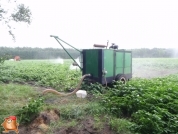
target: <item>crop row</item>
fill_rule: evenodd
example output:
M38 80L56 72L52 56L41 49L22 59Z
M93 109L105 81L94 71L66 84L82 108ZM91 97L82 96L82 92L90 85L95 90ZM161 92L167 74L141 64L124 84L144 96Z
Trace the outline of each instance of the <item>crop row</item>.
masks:
M112 90L109 90L106 94L102 95L102 104L112 113L117 117L122 118L129 118L133 125L129 128L135 132L147 134L153 133L151 134L159 134L178 133L178 74L176 75L170 75L169 77L161 78L155 78L150 80L144 79L136 79L131 81L125 85L122 85L117 82L114 84Z
M28 61L30 62L14 62L10 64L10 62L7 62L4 66L0 68L0 81L5 82L18 82L23 83L27 82L32 83L36 85L40 85L42 86L55 88L59 90L65 90L70 88L76 86L76 84L81 75L82 74L78 71L74 70L70 70L68 65L66 64L53 64L46 62Z
M106 88L98 84L92 84L89 86L83 85L83 89L93 91L93 93L99 93L100 102L104 108L117 118L126 118L133 124L129 126L129 129L135 133L154 134L167 134L172 133L176 134L178 131L178 74L167 76L163 78L145 79L141 79L135 78L129 81L125 86L118 82L113 83L112 87L108 87ZM66 90L74 87L78 81L81 76L81 72L76 70L70 70L69 65L71 64L52 64L49 62L33 61L9 62L5 62L4 66L1 66L0 71L0 81L5 82L19 82L23 83L27 82L31 82L34 84L48 87L52 87L60 91ZM163 68L176 69L178 64L177 59L168 60L166 59L161 59L159 63L155 58L153 63L150 59L140 60L135 59L133 67L140 66L147 68L152 67L156 69Z
M141 67L155 69L177 69L178 67L178 58L137 58L133 59L133 68Z

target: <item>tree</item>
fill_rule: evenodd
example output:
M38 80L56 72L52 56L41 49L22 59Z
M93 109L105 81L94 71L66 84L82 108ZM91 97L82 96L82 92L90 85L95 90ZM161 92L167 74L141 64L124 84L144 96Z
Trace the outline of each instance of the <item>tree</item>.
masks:
M2 55L4 56L0 56L0 65L2 65L6 59L7 60L10 56L7 54Z
M15 42L15 35L13 33L12 29L14 29L10 23L13 22L24 22L28 24L32 23L31 22L31 16L32 14L30 9L23 4L18 4L16 0L0 0L0 22L2 22L7 28L9 33L12 37ZM11 10L11 8L12 6L13 7L12 9L14 10Z

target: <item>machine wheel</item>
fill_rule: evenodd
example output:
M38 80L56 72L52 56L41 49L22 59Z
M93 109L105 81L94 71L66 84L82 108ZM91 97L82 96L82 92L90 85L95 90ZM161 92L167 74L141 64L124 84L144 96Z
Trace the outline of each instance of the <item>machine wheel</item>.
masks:
M116 77L116 81L120 81L124 83L122 84L126 84L127 79L125 75L117 75Z

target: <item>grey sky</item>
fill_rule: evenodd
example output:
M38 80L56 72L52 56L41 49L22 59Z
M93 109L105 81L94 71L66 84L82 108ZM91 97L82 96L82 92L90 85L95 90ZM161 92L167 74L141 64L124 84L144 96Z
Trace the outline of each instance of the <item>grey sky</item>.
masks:
M25 46L30 47L50 47L61 48L57 42L52 38L50 38L50 35L58 35L62 39L74 46L78 48L92 48L94 44L106 44L107 40L111 43L115 43L119 45L120 48L155 48L153 47L162 48L178 48L178 0L39 0L35 1L25 0L18 0L18 2L22 2L31 9L33 16L33 20L30 26L28 26L25 24L13 24L17 27L14 33L16 34L16 41L14 44L7 32L1 24L0 29L1 27L0 34L1 39L0 42L0 46L9 46L14 47L18 46L21 47Z

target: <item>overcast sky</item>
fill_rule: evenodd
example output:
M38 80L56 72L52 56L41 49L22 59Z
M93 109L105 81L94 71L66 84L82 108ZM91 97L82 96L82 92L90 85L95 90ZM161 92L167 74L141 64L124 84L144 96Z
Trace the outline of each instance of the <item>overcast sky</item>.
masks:
M106 44L107 40L111 43L116 43L121 48L127 49L130 48L178 48L178 0L35 0L17 0L18 2L22 2L31 9L33 19L31 25L27 26L28 25L20 23L18 24L13 24L16 28L14 32L16 36L16 42L14 43L9 35L3 25L0 26L0 46L21 47L43 47L41 48L50 47L61 48L59 44L54 39L49 36L52 35L56 35L60 38L77 48L92 48L94 44Z

